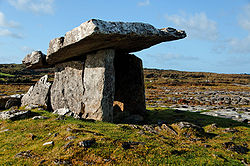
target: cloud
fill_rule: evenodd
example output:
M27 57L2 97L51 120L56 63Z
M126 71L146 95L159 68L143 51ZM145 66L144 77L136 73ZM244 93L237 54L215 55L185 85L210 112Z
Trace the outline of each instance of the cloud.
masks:
M0 10L0 36L6 36L21 39L19 38L23 38L24 37L20 34L15 33L10 31L9 28L18 28L19 26L19 24L17 22L11 21L6 20L4 13L3 14Z
M19 24L13 21L7 21L5 17L4 13L0 12L0 27L6 27L15 28L19 26Z
M250 64L250 58L246 55L236 55L238 56L233 56L227 57L224 59L217 62L218 65L222 65L230 68L233 66L249 66ZM250 71L245 71L248 72Z
M209 19L206 14L207 13L202 12L200 13L196 13L193 15L187 15L186 13L182 12L181 14L177 15L165 15L166 20L169 21L182 28L186 31L189 37L204 40L215 40L218 38L217 23L213 20Z
M243 7L243 13L240 15L239 20L239 22L238 20L239 24L241 27L249 32L250 32L250 3L248 4L247 5Z
M170 54L160 54L158 55L161 60L172 61L186 60L190 61L188 60L198 60L198 58L196 57L190 56L186 56L178 54L174 54L168 53Z
M29 11L33 12L34 13L38 13L53 14L54 10L53 8L54 0L8 0L11 5L20 10Z
M36 51L34 49L26 46L22 46L24 47L21 47L21 50L26 53L31 53L32 51Z
M229 50L231 53L235 53L248 54L250 53L250 18L250 3L244 6L242 11L238 18L238 23L241 28L247 32L247 33L246 37L242 38L232 38L228 40Z
M20 39L24 38L23 37L23 35L11 32L10 30L6 29L0 29L0 36L6 36L15 38Z
M150 5L150 0L146 0L142 2L140 2L139 1L138 6L146 6Z

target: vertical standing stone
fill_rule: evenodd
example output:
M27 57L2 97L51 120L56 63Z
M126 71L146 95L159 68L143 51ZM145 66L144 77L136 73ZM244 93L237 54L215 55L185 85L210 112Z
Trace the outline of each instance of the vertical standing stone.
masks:
M111 49L101 50L95 53L86 55L83 61L72 61L56 65L57 70L51 90L51 104L53 111L62 108L68 108L76 115L86 119L90 119L106 121L113 122L113 104L115 87L115 75L114 68L113 64L115 51Z
M120 109L124 111L124 112L128 112L131 116L131 114L135 114L144 115L146 110L145 101L145 95L143 69L142 63L141 59L137 57L134 55L123 53L117 53L115 57L114 63L115 67L115 75L116 79L115 86L115 99L113 100L123 103L123 108Z
M46 76L41 77L39 81L33 86L31 86L27 93L23 96L21 100L22 106L33 104L37 105L41 105L44 106L49 107L49 93L51 85L50 81L49 83L48 80L48 75L44 75Z
M84 105L82 99L84 94L83 77L83 62L79 61L71 61L69 62L63 63L56 65L56 70L55 74L54 81L51 88L51 105L53 110L56 110L62 108L67 108L71 110L74 114L79 115L83 114L83 107Z
M115 72L113 63L114 63L115 50L111 49L107 49L105 50L101 50L93 54L88 54L86 58L84 72L84 85L85 91L83 99L84 104L84 111L83 118L99 120L113 122L113 104L115 89Z

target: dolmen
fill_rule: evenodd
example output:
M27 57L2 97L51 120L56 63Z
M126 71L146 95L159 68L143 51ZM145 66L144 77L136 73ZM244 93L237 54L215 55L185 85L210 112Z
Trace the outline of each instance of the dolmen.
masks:
M36 105L43 105L54 111L62 109L71 110L73 117L111 122L116 119L120 111L124 117L119 118L139 117L143 117L146 111L144 81L142 60L131 53L145 49L157 44L163 42L181 39L186 37L186 32L170 28L157 29L149 24L133 22L109 22L95 19L91 19L70 31L66 33L64 37L56 38L50 41L46 56L40 51L35 51L25 57L23 61L27 68L34 69L54 67L56 70L54 77L53 82L48 82L48 76L43 77L33 86L29 90L22 98L22 106L31 104Z

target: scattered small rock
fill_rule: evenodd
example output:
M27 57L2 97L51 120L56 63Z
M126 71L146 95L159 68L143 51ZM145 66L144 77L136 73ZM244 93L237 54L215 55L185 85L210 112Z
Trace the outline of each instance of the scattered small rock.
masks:
M44 146L54 146L54 141L49 141L51 142L47 142L42 145Z
M227 128L222 131L224 132L231 133L235 133L239 132L239 130L232 128Z
M127 142L123 142L122 144L122 148L126 150L128 149L135 148L130 145L141 145L139 144L144 145L147 143L143 142L139 142L129 141Z
M143 127L142 127L144 130L149 132L150 133L154 134L158 134L158 130L157 132L152 125L143 125Z
M248 154L246 153L250 150L246 147L244 147L240 145L234 145L236 146L229 147L228 150L235 152L239 154Z
M35 116L31 119L35 120L42 119L42 120L49 119L49 117L41 116Z
M111 159L103 159L104 163L105 162L113 161Z
M27 110L29 110L39 108L39 106L37 105L30 104L24 108Z
M37 136L33 135L35 134L30 133L29 136L33 141Z
M75 136L69 136L64 140L72 140L78 138Z
M64 115L60 115L54 120L65 120L65 116Z
M198 132L199 133L196 133L201 135L205 133L205 130L201 127L197 125L193 124L189 122L179 122L175 124L181 129L186 129L184 128L191 129L192 129Z
M53 137L57 137L59 134L60 133L55 133L53 136Z
M13 98L15 97L11 98L6 102L5 108L8 109L12 108L10 107L16 107L14 106L19 107L21 106L21 98Z
M178 134L172 127L165 124L162 124L161 128L164 130L165 130L175 135L179 135Z
M40 165L46 162L48 160L41 160L39 164Z
M223 143L224 148L226 148L228 150L235 152L239 154L245 154L250 150L248 148L240 145L236 145L235 143L231 142L227 142Z
M131 144L128 142L123 142L122 144L122 148L125 150L130 149L131 148Z
M134 129L139 129L141 128L137 125L131 124L129 126Z
M210 125L212 126L210 127L214 128L218 128L218 125L215 123L214 123Z
M73 112L69 109L67 108L61 108L56 110L52 113L55 114L56 114L60 115L65 116Z
M91 140L87 140L79 142L78 145L82 147L88 148L92 146L92 145L96 143L96 140L94 139L89 139Z
M15 120L24 119L29 117L31 113L30 111L22 110L10 110L12 111L8 111L0 112L0 119L5 120Z
M216 157L220 158L224 160L224 162L228 162L228 160L224 157L221 155L213 154L214 157Z
M5 129L1 131L0 132L0 133L5 132L7 132L11 130L9 129Z
M210 148L211 146L212 145L205 144L204 147L206 148Z
M72 164L73 163L69 160L55 159L54 162L55 165L64 165L71 166Z
M72 147L74 142L72 141L64 145L64 150L66 150L71 147Z
M24 151L20 152L15 155L16 158L30 158L34 156L31 154L31 150L27 150L29 151Z

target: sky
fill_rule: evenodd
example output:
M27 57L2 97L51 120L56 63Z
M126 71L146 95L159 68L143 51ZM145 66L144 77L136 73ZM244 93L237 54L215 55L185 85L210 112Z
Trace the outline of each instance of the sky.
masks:
M141 51L133 53L142 59L145 68L171 69L174 70L225 73L250 73L250 0L170 0L68 0L0 0L0 64L7 63L15 63L20 64L25 55L35 50L40 50L46 54L49 43L54 38L63 36L68 31L93 18L108 21L139 22L148 23L158 28L172 27L176 29L185 30L188 36L185 39L162 43Z

